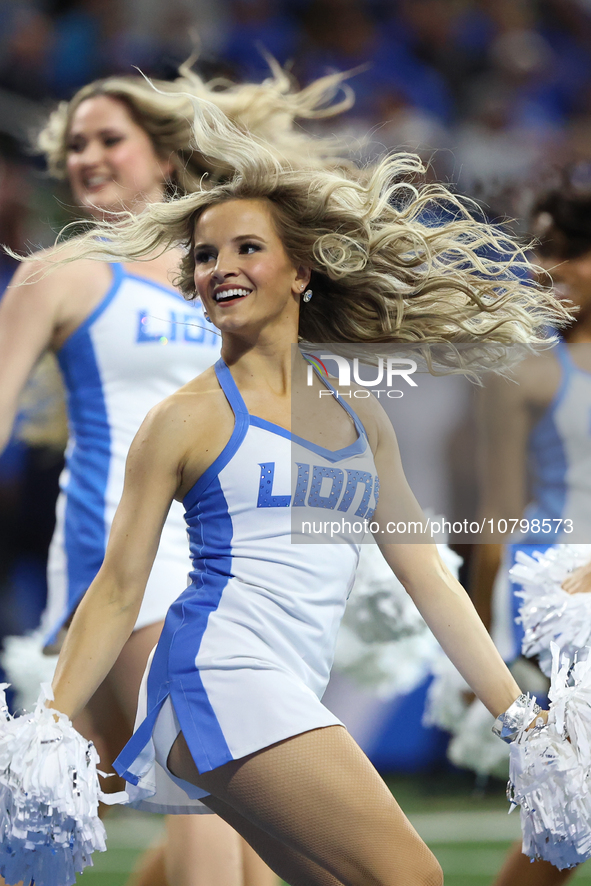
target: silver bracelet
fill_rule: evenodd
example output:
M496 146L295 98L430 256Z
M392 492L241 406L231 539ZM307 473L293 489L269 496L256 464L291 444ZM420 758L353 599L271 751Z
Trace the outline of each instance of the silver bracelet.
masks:
M509 743L513 742L520 732L530 724L530 723L541 710L541 708L529 694L522 694L516 699L506 711L497 717L492 728L493 733L506 742Z

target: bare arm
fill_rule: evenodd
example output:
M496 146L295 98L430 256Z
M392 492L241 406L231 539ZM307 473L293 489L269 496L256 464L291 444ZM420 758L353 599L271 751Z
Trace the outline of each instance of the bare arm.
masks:
M490 519L494 528L500 521L520 518L527 503L527 442L531 426L531 416L527 407L526 392L522 385L497 377L489 377L484 388L479 393L479 474L481 481L479 510L481 519L486 518L485 531L475 547L470 578L471 597L478 612L486 627L490 630L492 621L492 600L494 583L501 564L503 548L502 539L497 530L490 531Z
M0 452L4 449L10 437L21 393L35 364L46 349L57 346L90 312L108 286L110 273L106 265L84 261L51 268L51 253L41 256L37 262L21 264L0 302Z
M58 300L54 297L43 297L39 290L39 283L27 285L26 280L31 273L31 268L20 265L0 304L0 452L4 449L10 437L18 405L18 400L33 367L41 355L49 346L58 310Z
M133 630L169 508L180 484L184 460L182 422L177 410L166 401L150 413L140 429L131 447L127 462L125 483L122 498L114 519L103 565L77 609L61 653L53 683L54 707L72 718L78 714L108 673Z
M446 653L480 699L494 716L506 710L520 694L520 689L505 665L465 591L443 563L434 544L408 543L399 544L388 542L387 533L377 532L376 538L387 561L409 594ZM380 479L380 500L373 519L383 528L390 521L421 520L421 511L404 476L394 432L385 414L380 422L375 459Z

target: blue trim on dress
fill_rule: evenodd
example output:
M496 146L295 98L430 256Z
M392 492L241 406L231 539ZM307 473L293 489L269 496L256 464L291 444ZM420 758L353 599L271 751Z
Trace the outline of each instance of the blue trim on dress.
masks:
M337 401L352 419L358 435L357 439L351 444L338 450L330 450L305 439L281 426L260 417L249 414L250 424L276 434L300 445L333 463L358 454L362 454L366 451L368 440L365 429L359 418L349 405L336 395L336 389L318 371L314 365L310 363L319 379L333 394ZM240 395L234 382L235 391ZM247 406L242 401L245 411Z
M113 276L111 284L106 294L84 321L67 337L58 350L58 355L71 343L76 339L79 334L83 334L103 314L114 298L117 293L125 275L122 266L116 263L111 263L110 266Z
M366 435L361 433L354 442L345 447L335 451L329 450L319 445L304 439L295 434L291 434L291 439L305 448L321 456L328 461L335 463L349 457L364 453L368 446Z
M555 414L567 394L574 366L568 355L568 347L562 342L558 342L555 353L562 371L562 377L557 391L547 410L530 433L528 441L528 460L533 469L532 474L532 502L524 509L524 517L529 520L558 519L563 516L567 493L566 479L568 467L564 443L556 425ZM555 530L551 533L536 533L529 531L523 543L535 544L547 542L561 533Z
M265 430L283 437L291 442L297 442L305 448L314 452L320 455L329 461L334 462L365 452L367 447L365 434L359 435L353 443L339 450L334 451L326 449L303 438L274 423L256 416L250 415L250 425Z
M60 628L86 591L99 570L105 555L107 531L105 523L106 492L111 458L111 434L101 375L89 329L79 329L68 340L57 355L66 386L69 421L74 444L66 459L69 476L65 490L66 500L64 531L64 544L67 562L67 596L64 612L45 642L53 642Z
M165 292L170 295L174 296L185 304L191 304L193 303L184 298L182 294L177 290L150 278L127 271L124 267L116 263L112 263L112 267L120 267L123 275L125 277L136 280L142 283L153 287Z
M183 499L183 505L187 511L195 505L205 489L229 462L237 451L245 437L249 426L249 415L229 370L221 357L214 366L216 376L234 414L235 424L230 438L222 451L191 488Z
M191 519L191 548L194 564L192 574L193 582L169 608L161 636L156 649L147 680L147 715L112 765L129 782L137 784L143 773L133 771L133 765L150 741L162 706L169 695L181 730L199 771L206 772L233 759L217 717L207 695L196 660L210 615L216 611L231 576L233 527L226 500L218 479L207 490L207 499L197 501Z
M269 431L297 443L333 463L365 452L369 444L364 426L350 406L337 397L337 401L351 417L358 434L357 439L351 444L336 451L328 450L301 437L274 423L250 414L227 364L220 358L214 367L218 381L234 413L235 423L233 432L227 444L214 461L184 497L183 502L186 511L193 507L207 486L229 462L241 445L250 425ZM314 367L319 379L335 394L335 390L329 382L320 375Z

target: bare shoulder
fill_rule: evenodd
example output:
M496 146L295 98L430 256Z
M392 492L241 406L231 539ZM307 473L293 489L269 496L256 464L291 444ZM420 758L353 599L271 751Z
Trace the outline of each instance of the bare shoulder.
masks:
M148 414L144 424L151 434L176 433L188 428L191 434L197 430L199 434L207 431L209 424L213 422L226 401L223 393L217 381L213 366L153 407Z
M62 285L71 280L77 282L84 278L90 285L102 266L105 275L109 274L107 262L76 257L76 242L74 238L72 242L38 251L26 257L21 262L11 282L11 286L25 283L31 286L41 284L49 291L53 286Z
M112 278L112 273L108 263L83 259L68 260L75 254L73 243L57 252L55 248L40 251L19 265L6 291L6 311L17 312L28 312L34 307L37 314L45 314L56 331L56 339L53 343L54 347L59 347L63 341L90 313L108 289Z
M176 469L179 477L177 497L181 499L221 452L231 436L234 424L233 413L217 381L213 368L211 368L156 405L148 414L135 439L130 454L131 458L139 456L148 462L161 464L169 469Z

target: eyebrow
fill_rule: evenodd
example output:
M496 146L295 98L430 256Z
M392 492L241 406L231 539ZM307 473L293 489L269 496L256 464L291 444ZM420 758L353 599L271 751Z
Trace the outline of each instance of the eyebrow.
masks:
M233 238L231 242L238 243L249 240L257 240L263 243L268 242L262 236L254 234L245 234L243 235L239 235ZM214 248L212 244L205 242L199 242L194 245L194 250L206 248Z
M96 134L102 137L102 136L116 134L121 134L121 131L118 127L108 126L97 131ZM86 137L86 130L70 130L69 134L70 138L75 137Z

